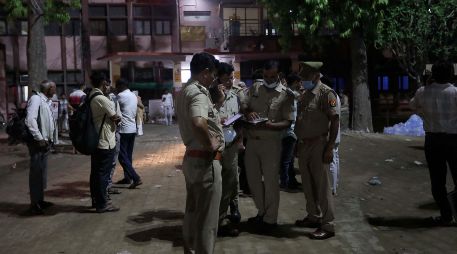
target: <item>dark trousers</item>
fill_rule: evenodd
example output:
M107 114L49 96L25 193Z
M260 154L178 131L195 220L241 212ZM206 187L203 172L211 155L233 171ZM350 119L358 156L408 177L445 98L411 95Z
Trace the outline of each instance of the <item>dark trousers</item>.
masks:
M124 175L125 179L136 182L138 182L140 179L139 175L138 175L133 167L132 163L133 163L132 157L134 146L135 141L136 133L120 133L120 149L118 158L119 162L123 168L124 172Z
M239 187L245 194L250 193L249 185L248 185L246 173L245 160L245 150L239 152L238 157L239 177ZM243 145L246 146L247 140L248 139L243 139Z
M46 189L47 181L47 163L49 151L49 148L40 148L33 144L28 144L28 146L30 157L30 162L29 185L30 199L32 205L36 205L44 200L44 189Z
M294 151L296 140L293 136L288 136L284 138L283 137L282 142L281 158L280 167L280 179L281 185L283 185L287 186L290 184L294 184L296 181L295 177L296 175L294 167Z
M457 188L457 134L427 133L425 139L425 154L429 169L431 181L432 194L436 203L439 206L441 215L443 219L448 220L452 219L452 214L449 202L447 198L446 178L447 176L447 167L448 165L454 182L454 188Z
M95 153L91 155L91 163L90 186L90 190L93 204L94 202L97 209L101 209L107 206L107 188L109 180L112 167L113 158L114 158L115 149L97 149Z

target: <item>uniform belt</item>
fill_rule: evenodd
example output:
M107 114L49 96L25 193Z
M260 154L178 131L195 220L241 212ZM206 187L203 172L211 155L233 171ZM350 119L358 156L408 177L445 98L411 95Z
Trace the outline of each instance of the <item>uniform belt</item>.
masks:
M321 134L323 135L307 138L303 138L299 139L299 143L311 143L316 141L324 137L327 137L327 134Z
M222 158L222 153L218 151L217 152L213 152L201 150L186 150L185 155L186 156L197 158L206 159L218 160L219 162Z

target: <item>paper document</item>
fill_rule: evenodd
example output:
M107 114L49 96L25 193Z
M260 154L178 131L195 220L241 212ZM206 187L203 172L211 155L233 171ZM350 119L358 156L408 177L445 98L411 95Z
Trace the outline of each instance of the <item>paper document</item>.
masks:
M228 126L235 122L236 120L240 119L243 115L239 113L227 119L223 124L224 126Z
M257 118L259 119L250 120L246 119L242 119L246 122L251 124L255 124L253 125L260 123L268 121L268 118Z

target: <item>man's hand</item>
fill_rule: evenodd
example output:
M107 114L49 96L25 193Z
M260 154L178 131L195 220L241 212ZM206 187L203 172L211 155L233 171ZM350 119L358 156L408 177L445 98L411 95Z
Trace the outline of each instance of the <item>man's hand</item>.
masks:
M109 118L116 124L114 125L118 125L121 121L121 117L117 115L115 115Z
M323 162L326 164L330 164L333 160L333 146L331 146L327 145L324 152L323 158Z
M48 146L48 142L47 141L43 139L44 140L41 140L37 141L38 147L43 148L47 147Z
M252 121L260 118L259 114L255 112L250 112L246 114L246 118L250 121Z
M219 140L218 142L217 138L213 137L210 138L211 143L211 147L209 148L211 152L216 152L219 148Z
M227 117L223 117L222 119L221 117L221 122L219 122L223 125L227 119Z

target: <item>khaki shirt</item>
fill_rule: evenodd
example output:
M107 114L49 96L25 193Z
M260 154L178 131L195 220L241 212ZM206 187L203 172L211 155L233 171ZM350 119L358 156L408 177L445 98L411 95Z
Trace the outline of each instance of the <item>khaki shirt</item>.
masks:
M298 139L311 138L324 135L328 135L330 122L330 117L334 115L339 115L336 94L332 89L323 83L319 82L313 90L309 91L305 91L298 103L298 112L295 130Z
M110 99L103 95L100 95L93 98L90 104L91 108L94 125L98 133L104 117L106 115L100 135L98 147L100 149L114 149L116 144L115 137L116 125L110 118L116 114L114 103ZM96 91L103 94L101 90L95 87L88 96L92 96Z
M290 95L286 92L286 87L280 84L274 89L270 89L265 87L262 82L255 82L248 92L247 101L248 111L254 112L258 113L261 118L266 118L273 122L278 122L286 120L293 121L295 120L295 115L296 109L294 105L294 97ZM254 128L247 128L247 137L251 138L270 139L281 138L283 131L259 129Z
M176 102L176 111L180 133L185 146L189 149L203 150L204 146L195 137L192 125L192 118L197 117L201 117L207 120L209 133L211 137L216 137L219 142L219 151L223 151L224 147L224 139L219 113L212 102L208 91L204 86L200 85L197 81L189 80L189 83L185 84L178 96Z
M219 110L220 116L222 118L229 118L239 113L241 104L241 95L239 95L239 90L234 85L227 93L224 101L223 104Z

